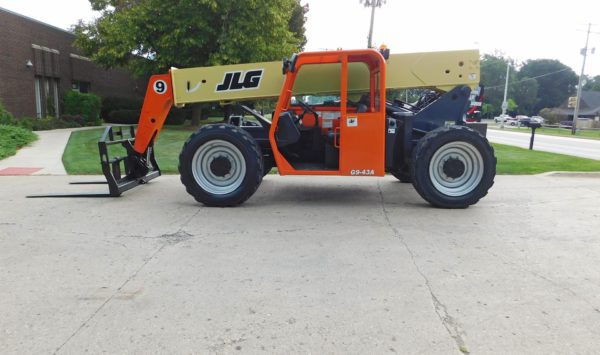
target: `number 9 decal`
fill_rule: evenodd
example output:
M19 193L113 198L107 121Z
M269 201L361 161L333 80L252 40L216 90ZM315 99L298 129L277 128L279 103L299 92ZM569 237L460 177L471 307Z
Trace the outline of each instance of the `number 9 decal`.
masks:
M158 80L154 82L153 87L154 91L158 94L160 95L165 93L166 92L168 87L166 82L162 80Z

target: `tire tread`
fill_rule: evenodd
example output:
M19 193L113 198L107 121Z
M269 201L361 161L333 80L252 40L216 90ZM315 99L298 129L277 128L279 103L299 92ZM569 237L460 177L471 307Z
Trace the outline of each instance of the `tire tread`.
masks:
M494 154L494 150L487 138L466 126L452 125L454 126L442 127L429 132L422 138L414 149L411 167L411 173L413 185L420 196L434 206L444 208L465 208L476 203L488 194L489 189L493 186L496 173L496 166L497 160ZM482 145L484 149L482 156L484 163L491 157L491 161L488 167L484 165L484 175L480 184L474 191L469 193L469 197L463 200L453 199L446 199L445 201L437 195L435 188L431 187L429 181L423 181L416 170L419 168L426 156L430 154L430 150L434 148L438 141L443 135L452 134L453 131L461 131L471 135L477 135L478 139L482 139ZM485 169L490 169L486 172Z
M178 169L180 173L180 180L185 187L188 194L192 195L196 201L210 207L232 207L243 203L251 197L256 192L262 181L263 175L263 164L262 153L258 145L252 136L244 130L232 125L224 124L209 124L201 127L188 138L184 144L179 156L179 162ZM197 190L198 186L192 175L188 176L186 169L183 165L187 160L187 154L190 154L189 150L193 150L193 146L197 140L201 139L210 132L215 131L215 128L222 129L226 132L225 135L240 136L240 142L249 148L252 155L249 159L254 159L258 168L253 172L255 176L248 178L251 184L250 188L242 188L241 193L237 194L231 198L226 199L208 198ZM216 134L224 133L217 131Z

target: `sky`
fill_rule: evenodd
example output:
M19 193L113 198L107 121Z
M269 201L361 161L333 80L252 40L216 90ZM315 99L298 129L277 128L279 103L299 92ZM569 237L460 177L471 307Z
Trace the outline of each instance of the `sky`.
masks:
M423 52L446 50L478 49L483 53L501 53L519 62L539 58L557 59L569 66L580 75L583 58L579 51L585 46L587 25L593 23L588 48L597 48L596 52L587 56L585 75L600 75L600 1L592 0L549 1L529 0L452 0L431 0L425 1L387 0L383 7L376 10L373 40L374 45L386 44L392 53ZM370 16L370 9L364 7L359 0L302 0L303 5L308 3L310 9L307 15L306 32L308 40L306 50L343 49L365 48L367 44ZM0 0L1 7L58 27L66 29L79 20L88 21L99 15L92 11L88 0Z

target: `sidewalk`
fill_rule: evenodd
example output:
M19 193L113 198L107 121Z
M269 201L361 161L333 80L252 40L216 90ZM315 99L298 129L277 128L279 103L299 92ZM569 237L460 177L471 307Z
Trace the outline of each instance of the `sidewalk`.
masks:
M38 135L39 139L30 146L21 149L13 156L0 161L0 176L13 175L67 175L67 174L62 162L62 156L69 139L71 132L79 129L60 129L48 131L40 131L34 132Z

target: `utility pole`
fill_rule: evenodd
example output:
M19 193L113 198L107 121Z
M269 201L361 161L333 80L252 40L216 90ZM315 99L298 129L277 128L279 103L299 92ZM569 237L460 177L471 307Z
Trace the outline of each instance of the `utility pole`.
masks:
M506 111L508 107L507 98L507 92L509 76L510 67L510 63L507 59L507 68L506 75L504 92L504 96L503 101L501 106L502 110L501 119L501 124L500 128L504 130L504 126Z
M585 46L581 52L583 56L583 62L581 72L578 83L576 99L573 118L572 129L571 135L576 135L577 122L579 113L580 102L581 98L582 86L583 79L585 67L587 55L589 39L591 28L591 22L588 27Z

